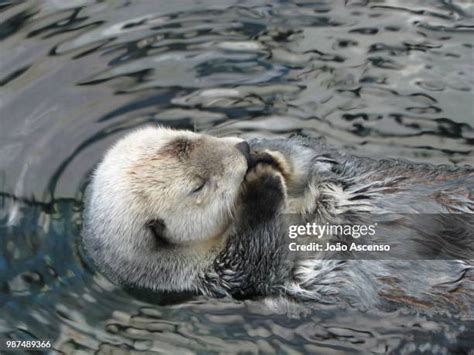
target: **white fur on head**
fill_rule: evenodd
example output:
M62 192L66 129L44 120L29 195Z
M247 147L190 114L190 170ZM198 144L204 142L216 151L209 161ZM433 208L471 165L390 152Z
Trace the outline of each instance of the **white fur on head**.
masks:
M210 249L218 243L230 220L247 167L246 159L235 146L242 140L235 138L218 138L189 132L157 127L149 127L133 132L116 143L107 153L95 172L90 187L85 216L84 238L86 247L98 265L114 277L131 284L160 289L180 289L191 288L192 281L203 264L207 263ZM160 220L164 225L164 236L172 245L168 248L160 248L147 224L151 220Z

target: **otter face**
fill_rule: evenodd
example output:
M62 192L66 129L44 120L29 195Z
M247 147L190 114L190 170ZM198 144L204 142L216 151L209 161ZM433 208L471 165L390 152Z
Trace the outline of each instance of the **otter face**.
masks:
M134 224L134 228L140 230L141 238L158 238L162 244L185 245L195 242L210 240L222 234L230 223L232 213L248 166L246 157L242 152L242 140L237 138L217 138L186 131L179 131L156 127L149 127L130 134L121 140L108 152L96 171L93 181L92 192L92 204L99 199L108 200L108 210L99 211L103 215L108 214L112 221L107 216L105 223L114 224L116 233L128 233L129 239L135 245L143 244L147 241L137 241L129 225ZM124 223L123 229L118 227Z

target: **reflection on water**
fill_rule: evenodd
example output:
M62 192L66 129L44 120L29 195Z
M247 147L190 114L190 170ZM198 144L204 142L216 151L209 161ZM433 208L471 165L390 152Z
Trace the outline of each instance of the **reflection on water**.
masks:
M82 193L89 173L109 144L132 128L151 122L218 134L237 134L245 137L298 134L326 137L328 142L363 155L391 156L441 163L473 163L473 59L474 5L469 1L402 0L319 2L209 1L194 2L178 1L32 1L18 2L0 1L0 252L0 338L25 339L52 339L57 350L137 350L250 352L416 352L465 351L472 347L473 314L460 319L447 313L390 311L361 311L319 305L291 317L273 312L259 302L236 302L229 300L186 299L170 304L160 297L137 297L109 283L80 258L77 246L81 223Z

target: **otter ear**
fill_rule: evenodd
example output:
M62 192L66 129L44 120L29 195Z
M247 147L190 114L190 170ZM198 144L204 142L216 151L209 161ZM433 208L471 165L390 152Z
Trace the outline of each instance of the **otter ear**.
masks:
M146 225L150 230L155 238L159 247L170 247L172 244L165 236L166 225L162 219L154 219L147 222Z

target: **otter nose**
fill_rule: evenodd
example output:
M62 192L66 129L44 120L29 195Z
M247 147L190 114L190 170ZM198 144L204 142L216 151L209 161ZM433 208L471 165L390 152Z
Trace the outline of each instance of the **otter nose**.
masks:
M251 161L250 152L250 147L248 143L244 141L242 141L236 145L236 148L243 154L247 161L247 163L249 166Z

